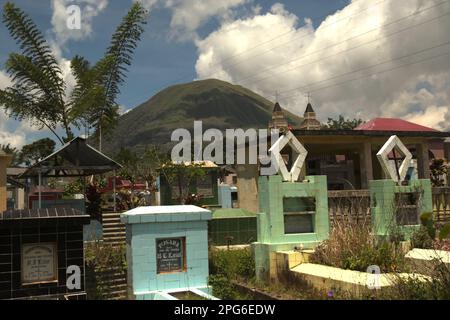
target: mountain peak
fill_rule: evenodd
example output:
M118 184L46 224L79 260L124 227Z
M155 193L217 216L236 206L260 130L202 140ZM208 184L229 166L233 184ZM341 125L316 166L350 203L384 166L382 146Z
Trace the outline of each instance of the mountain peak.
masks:
M161 91L145 102L120 117L117 126L111 135L104 143L104 149L112 153L122 147L133 149L140 152L150 145L164 145L168 148L171 143L171 134L173 130L180 128L192 130L194 121L203 121L203 131L213 127L221 130L230 129L267 128L268 124L271 119L273 103L248 89L241 86L232 84L218 79L205 79L171 86ZM285 111L288 121L295 126L301 122L301 118Z

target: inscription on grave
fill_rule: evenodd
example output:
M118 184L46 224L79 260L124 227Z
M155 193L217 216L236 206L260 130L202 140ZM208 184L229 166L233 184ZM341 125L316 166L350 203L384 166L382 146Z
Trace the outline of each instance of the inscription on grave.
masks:
M179 238L174 238L156 239L157 270L157 273L180 272L185 270L185 240L184 236Z
M22 282L25 284L49 282L57 280L56 273L56 244L52 243L40 243L36 244L23 244L22 249Z

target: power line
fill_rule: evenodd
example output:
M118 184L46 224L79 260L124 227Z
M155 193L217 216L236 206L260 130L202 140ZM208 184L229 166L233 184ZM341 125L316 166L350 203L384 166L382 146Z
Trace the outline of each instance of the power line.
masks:
M408 66L420 63L427 61L436 59L443 56L450 55L450 51L448 51L434 56L428 57L418 61L408 63L395 67L388 69L375 73L348 80L347 80L343 82L315 89L310 91L310 92L314 92L326 89L331 87L343 85L343 84L363 79L374 75L378 75L381 74L395 70Z
M234 58L253 50L265 44L269 43L282 37L298 30L296 27L295 29L276 36L272 38L243 51L223 59L219 62L214 65L220 65L224 62L235 59ZM383 0L378 2L371 6L367 7L360 11L354 14L347 16L320 27L326 28L344 20L358 15L365 11L377 6L382 3L388 0ZM327 14L313 18L310 18L311 20L328 17L331 14ZM362 0L357 0L352 3L355 3ZM301 27L307 25L304 23ZM244 60L244 61L252 57L252 56Z
M254 58L265 54L275 49L280 47L291 43L292 39L289 41L273 47L267 50L251 56L234 64L224 66L224 68L229 68L238 65L251 58ZM406 19L410 17L418 14L422 12L441 5L448 2L450 0L446 0L436 5L434 5L423 10L417 11L414 12L414 13L399 19L397 19L383 26L385 27L391 24L396 23L402 20ZM369 33L367 32L364 33L354 37L349 38L343 41L344 42L360 36L364 34ZM324 48L320 50L324 50L328 48ZM303 38L304 37L300 37L298 40ZM380 27L373 29L375 30L379 28ZM315 30L311 31L315 33ZM372 32L374 30L372 30L368 32Z
M219 66L225 62L233 59L255 49L265 44L269 43L286 35L294 32L298 30L297 28L276 36L270 39L256 45L250 48L233 55L231 55L217 62L210 66L211 67ZM365 8L358 12L340 19L333 22L320 27L323 29L333 25L341 21L357 16L363 12L377 6L382 3L388 0L382 0L371 6ZM184 80L191 79L191 76L186 74L186 76L181 76L181 77L169 82L167 82L159 87L165 87L170 84L177 83ZM324 15L319 16L309 19L313 20L328 17L331 13ZM239 29L239 27L235 27L226 31L231 31L235 29ZM351 3L353 4L363 0L356 0ZM248 57L243 61L247 60L253 56ZM307 25L305 23L299 27ZM232 65L226 66L227 67L234 66Z
M277 75L286 73L327 59L362 47L388 38L398 34L423 25L432 22L441 18L449 15L450 11L446 13L441 15L402 29L396 31L389 34L367 42L358 45L354 47L343 50L338 52L316 60L290 68L290 69L274 73ZM319 50L314 52L278 65L266 68L255 74L235 81L241 83L248 83L246 80L254 78L260 74L272 70L276 69L282 66L298 60L302 60L306 57L324 50ZM272 75L265 77L252 82L252 84L260 82L270 78L274 75Z
M384 64L398 60L404 59L421 53L445 46L450 44L450 40L446 42L432 47L429 47L403 56L387 60L373 65L348 72L338 75L334 76L330 78L315 82L302 86L292 89L283 92L286 93L306 88L344 76L348 75L362 71L379 66ZM398 66L377 72L368 74L363 76L326 86L310 90L308 88L308 92L314 92L322 90L328 88L341 85L349 82L358 80L375 75L380 74L398 69L407 66L415 64L440 57L444 55L450 54L450 51L434 56L430 57L417 61L408 63ZM286 99L299 95L301 93L297 93L289 96L283 95L281 96Z

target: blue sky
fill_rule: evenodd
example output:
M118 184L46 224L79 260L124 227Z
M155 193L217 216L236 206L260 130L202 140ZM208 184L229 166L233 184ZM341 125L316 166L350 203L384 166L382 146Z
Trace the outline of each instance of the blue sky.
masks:
M328 89L312 87L313 104L321 120L340 114L368 119L377 116L401 117L443 130L449 128L450 119L445 118L449 112L449 65L438 59L380 75L374 74L381 69L369 68L378 62L393 59L405 52L414 52L441 44L446 38L450 18L444 17L416 27L417 22L426 21L441 12L450 10L450 6L432 8L422 14L394 25L388 23L405 17L410 13L440 2L436 0L426 1L412 0L407 3L390 0L304 0L263 1L253 0L226 0L217 8L217 1L205 0L202 9L192 0L144 0L150 12L145 32L136 52L133 64L129 69L127 82L122 88L118 103L125 109L133 108L167 86L196 79L214 77L246 86L270 99L274 98L274 92L292 91L298 96L280 94L282 106L301 115L304 108L304 91L314 85L353 70L366 69L363 80ZM132 2L121 0L44 0L34 1L16 0L15 3L29 14L46 36L61 52L61 59L67 61L78 53L94 63L100 58L108 45L111 35ZM90 9L97 10L86 22L91 31L81 36L72 36L56 18L62 14L57 11L57 5L64 7L77 3L82 9L82 16ZM0 116L0 139L19 145L47 135ZM3 67L9 53L18 50L3 24L0 28L0 71L5 75ZM431 29L434 35L421 47L416 39L427 34ZM396 38L389 34L403 27L410 28ZM360 42L378 38L378 43L365 45ZM257 75L254 71L268 68L267 74ZM305 60L306 68L295 59ZM344 77L331 84L347 81ZM386 69L396 65L386 64ZM328 56L335 51L336 57ZM0 0L2 8L6 1ZM305 18L313 19L305 23ZM252 81L244 80L252 76ZM416 58L429 58L424 55ZM367 30L367 35L361 36Z

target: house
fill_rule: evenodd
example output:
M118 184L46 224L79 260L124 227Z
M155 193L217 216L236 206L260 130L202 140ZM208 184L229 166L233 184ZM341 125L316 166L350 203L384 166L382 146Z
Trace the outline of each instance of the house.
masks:
M443 132L400 119L376 118L352 130L341 130L319 129L312 104L308 103L305 112L305 119L299 128L294 128L290 130L309 152L300 179L308 175L327 175L328 189L333 190L367 189L370 180L386 178L376 157L376 153L392 135L397 135L413 154L413 166L417 172L416 178L428 178L430 174L429 163L432 158L450 154L448 143L444 140L450 136L450 132ZM254 212L258 212L258 195L257 184L259 173L259 165L245 164L236 166L239 207ZM287 146L282 152L288 168L293 158L290 150ZM286 125L281 118L280 107L276 105L273 116L281 124L283 129ZM277 128L272 120L270 127Z

